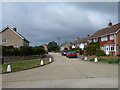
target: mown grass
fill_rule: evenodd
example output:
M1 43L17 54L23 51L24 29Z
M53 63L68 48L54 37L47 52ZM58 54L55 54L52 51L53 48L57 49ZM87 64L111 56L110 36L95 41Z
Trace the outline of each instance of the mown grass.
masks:
M2 73L8 72L7 71L7 66L10 65L11 65L12 72L19 71L32 68L40 66L40 64L41 60L28 60L30 61L25 61L15 62L4 64L2 66ZM44 64L48 64L49 62L49 60L47 59L45 59L43 60Z

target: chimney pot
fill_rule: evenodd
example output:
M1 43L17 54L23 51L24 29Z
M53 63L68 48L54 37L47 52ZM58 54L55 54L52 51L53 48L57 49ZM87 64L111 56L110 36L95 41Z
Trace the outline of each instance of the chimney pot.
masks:
M110 21L109 20L108 27L111 27L112 26L112 22Z
M12 29L15 31L17 31L17 29L15 28Z

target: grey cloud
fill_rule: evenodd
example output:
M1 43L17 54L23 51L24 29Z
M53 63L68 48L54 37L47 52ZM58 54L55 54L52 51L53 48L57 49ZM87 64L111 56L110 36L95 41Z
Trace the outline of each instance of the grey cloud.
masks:
M2 23L4 28L7 24L8 25L13 27L14 24L18 29L19 34L20 33L28 39L31 43L31 45L38 45L47 43L51 41L57 41L57 38L60 37L61 39L61 43L65 41L72 41L76 39L78 38L76 37L85 37L88 35L86 34L91 34L95 32L95 31L103 28L106 27L109 19L113 22L113 24L117 23L118 18L118 14L117 7L118 9L117 3L84 3L80 2L74 3L75 2L63 3L41 3L43 2L36 3L32 2L32 3L25 2L23 3L3 3L3 14L2 12L3 18L2 16L3 20Z

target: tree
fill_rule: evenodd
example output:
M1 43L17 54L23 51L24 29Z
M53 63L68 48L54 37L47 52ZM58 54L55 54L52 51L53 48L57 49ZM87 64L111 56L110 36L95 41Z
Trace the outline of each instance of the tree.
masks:
M96 51L97 53L99 49L100 51L100 43L98 42L93 42L89 44L86 49L84 53L86 55L91 55L89 56L93 55L96 55Z
M59 51L59 47L60 48L55 41L51 41L53 42L49 42L48 46L48 50L51 52L52 51L56 52Z

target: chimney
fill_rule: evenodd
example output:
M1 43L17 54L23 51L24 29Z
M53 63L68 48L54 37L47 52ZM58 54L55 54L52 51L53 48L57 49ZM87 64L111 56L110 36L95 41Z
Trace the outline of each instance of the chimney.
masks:
M112 22L110 21L109 20L108 27L111 27L112 26Z
M17 30L15 26L13 29L16 33Z

